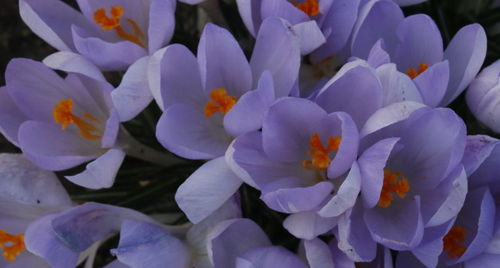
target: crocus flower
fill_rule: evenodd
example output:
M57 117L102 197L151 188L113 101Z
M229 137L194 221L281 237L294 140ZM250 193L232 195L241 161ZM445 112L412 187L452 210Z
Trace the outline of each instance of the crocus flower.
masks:
M228 31L209 23L203 31L199 45L197 58L183 45L172 45L156 53L150 63L150 84L154 94L160 94L163 101L158 104L165 109L158 123L156 135L161 144L176 155L191 159L212 159L189 177L176 193L176 201L192 222L197 223L209 215L234 194L242 182L227 166L223 156L234 137L261 127L264 115L272 102L277 98L289 95L295 85L300 63L300 52L297 38L282 19L269 18L262 25L249 63L238 44Z
M3 257L0 257L0 267L50 267L43 259L37 257L26 250L24 238L24 234L29 224L45 214L63 209L71 206L71 201L67 193L58 180L54 173L39 168L33 165L20 154L0 154L0 247Z
M14 59L8 64L6 72L6 87L1 89L0 98L2 103L0 128L5 136L22 150L24 155L31 161L42 168L50 170L64 170L92 160L81 174L66 177L71 181L87 188L98 188L109 187L113 184L116 173L125 156L124 150L117 145L117 138L120 131L119 120L113 110L110 97L110 93L113 87L103 80L96 80L89 77L75 72L71 73L64 79L58 76L55 72L39 62L26 59Z
M40 1L36 0L21 0L19 4L21 17L32 31L58 50L74 52L82 55L103 70L113 70L124 69L140 58L153 53L169 42L173 33L175 24L174 13L176 4L176 0L155 0L123 1L117 0L109 1L77 0L81 13L59 0ZM73 53L62 53L54 55L64 62L69 58L74 57Z
M369 119L367 124L372 126L372 132L361 131L364 135L361 142L362 153L358 160L362 176L361 191L362 202L356 204L352 210L339 219L338 226L339 247L352 259L358 261L371 261L375 256L377 243L394 250L410 251L416 256L427 263L436 263L440 252L435 250L448 228L450 221L454 220L461 208L467 192L467 177L461 161L465 146L465 126L458 116L448 109L417 108L409 114L396 112L394 107L388 107L380 114L393 115L388 118L379 117L380 113ZM401 105L402 110L407 108Z
M230 162L233 169L245 182L261 191L261 199L272 209L286 213L294 213L285 220L284 225L291 233L301 238L310 239L330 230L337 222L333 219L354 205L360 190L360 175L358 166L355 162L358 148L358 129L348 114L339 112L329 114L309 100L296 98L284 98L273 104L265 117L262 132L256 131L239 136L231 146Z
M352 55L359 58L368 59L372 53L380 54L387 53L389 61L396 64L398 70L412 78L422 95L426 105L433 106L445 106L452 102L468 85L479 71L486 54L486 35L483 28L478 24L473 24L463 27L453 38L447 48L443 52L443 43L439 30L431 18L423 14L418 14L405 18L400 8L392 0L371 0L362 9L358 20L354 28L351 50ZM381 40L382 44L374 47Z
M303 54L308 54L314 51L310 58L315 62L318 62L340 53L345 47L349 41L354 24L357 18L360 0L356 0L350 1L338 0L239 0L237 2L239 11L242 18L250 33L255 35L260 27L262 21L269 17L274 16L280 17L290 22L293 26L293 30L299 34L301 43L301 49ZM340 57L344 59L350 55L341 55Z
M53 267L74 267L79 255L92 246L97 246L114 234L120 233L119 246L110 253L118 258L110 264L110 267L164 267L166 263L175 267L210 267L207 244L208 234L219 222L241 217L241 213L237 198L232 198L219 209L198 225L169 226L160 224L144 214L130 209L96 203L88 203L57 213L47 215L37 220L31 224L26 232L26 247L32 252L41 257Z
M500 100L500 86L499 82L500 72L500 61L497 61L483 70L473 82L472 82L467 91L466 98L468 106L471 111L478 120L489 128L496 132L500 132L500 121L499 123L500 112L498 103Z

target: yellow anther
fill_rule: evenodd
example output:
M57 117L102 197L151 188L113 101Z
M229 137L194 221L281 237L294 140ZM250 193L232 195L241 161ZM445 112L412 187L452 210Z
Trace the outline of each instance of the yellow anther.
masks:
M327 169L330 164L331 160L329 153L333 151L338 151L341 141L341 137L336 137L328 136L328 143L326 147L323 144L320 138L318 133L315 133L311 138L309 144L312 149L308 151L308 154L312 155L312 160L304 160L301 165L306 169L311 170L314 168L319 171Z
M305 0L301 3L293 3L293 5L297 8L301 10L309 16L315 16L319 14L320 13L318 0Z
M468 231L464 228L459 226L453 226L443 239L443 250L446 251L449 258L458 258L462 256L465 252L467 248L461 245L465 242L465 238Z
M418 70L417 70L413 67L408 68L407 73L408 76L413 79L417 77L419 75L427 70L429 66L427 63L421 63L418 68Z
M146 47L145 46L141 39L144 39L144 35L137 23L133 19L127 18L126 20L130 25L135 33L129 33L124 30L121 25L120 20L123 16L124 12L122 7L117 5L118 6L113 6L110 10L111 17L107 16L105 9L99 9L94 12L94 22L100 25L102 30L115 30L117 35L125 40L130 41L142 47Z
M218 88L210 91L210 99L204 108L204 113L207 118L218 112L224 114L228 113L235 104L236 104L237 100L235 97L227 95L227 91L222 88Z
M3 257L9 261L13 262L21 252L25 250L24 239L24 234L20 234L14 235L8 233L4 230L0 228L0 247L3 251Z
M87 139L98 139L102 136L96 135L100 130L90 123L72 113L73 107L73 99L63 99L53 107L53 118L56 123L61 124L61 129L64 130L71 124L73 124L78 127L81 136ZM82 116L87 118L95 122L99 121L93 116L87 113L83 113Z
M407 178L403 176L400 172L393 172L389 170L384 170L384 178L382 190L380 196L380 198L378 202L378 206L386 208L391 205L394 198L393 194L397 195L401 198L405 198L407 193L411 189Z

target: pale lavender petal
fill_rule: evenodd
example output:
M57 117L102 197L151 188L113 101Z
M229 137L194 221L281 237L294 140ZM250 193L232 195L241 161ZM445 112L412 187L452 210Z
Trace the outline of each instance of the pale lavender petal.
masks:
M299 39L300 45L300 50L302 55L306 55L310 53L322 45L326 42L325 36L323 34L316 21L308 21L296 24L291 27L293 33L297 35Z
M204 164L189 177L178 189L175 196L176 201L179 206L187 216L192 223L197 223L206 218L226 202L238 189L242 182L237 175L232 172L226 163L224 157L220 157L212 160Z
M339 148L331 162L327 170L327 176L330 178L335 178L340 176L350 169L357 157L359 141L359 133L356 125L352 118L347 113L339 112L329 114L326 120L329 121L322 124L327 128L327 133L323 134L326 136L333 133L336 135L340 134L342 138Z
M302 240L300 245L303 245L305 251L306 257L308 263L310 268L328 268L335 267L333 258L332 254L328 245L321 240L317 238L311 240Z
M438 62L442 61L443 57L443 43L440 32L435 23L428 15L422 14L417 14L405 18L398 26L397 31L397 35L400 42L394 54L393 61L398 64L398 69L402 72L406 72L410 68L418 68L420 64L425 63L431 66Z
M203 90L200 73L198 68L198 64L195 56L184 46L177 44L173 44L155 53L151 58L149 66L149 83L154 96L160 107L167 108L175 104L180 103L202 108L207 104L208 99ZM160 100L158 99L157 94L161 94Z
M413 80L418 88L421 94L423 99L423 103L431 107L435 107L438 106L443 97L446 92L450 76L449 75L449 66L448 61L444 61L433 65L424 72L419 75Z
M51 267L60 268L75 267L78 259L79 253L67 247L59 238L52 228L52 220L58 216L58 214L50 214L34 221L25 232L25 238L24 236L25 245L28 251L42 258L49 263Z
M228 91L228 95L239 97L244 93L252 88L252 72L245 56L238 43L230 33L225 29L210 23L205 26L199 42L197 57L202 81L207 97L212 90L219 88L223 88Z
M237 256L242 253L250 249L259 247L268 246L271 244L270 240L261 228L254 222L248 219L235 219L224 221L218 224L209 235L207 243L209 254L212 264L216 267L234 267Z
M120 233L120 240L117 248L111 250L111 253L117 257L119 261L132 267L146 267L157 268L164 267L167 263L173 267L188 267L189 261L189 253L185 245L177 238L167 232L167 230L159 225L141 221L133 220L124 220L121 226Z
M257 82L263 72L267 70L271 72L274 82L275 93L276 97L281 97L289 95L294 85L298 75L301 60L299 39L292 32L286 22L278 18L269 18L263 22L257 36L255 45L250 62L254 81Z
M125 152L119 149L111 149L99 157L95 160L86 165L86 169L82 172L76 175L70 176L66 176L67 179L76 184L86 188L95 189L109 188L113 185L115 178L120 167L125 157Z
M384 46L384 41L380 38L374 45L371 49L369 55L367 59L367 61L372 67L377 68L380 66L391 62L390 55L385 51Z
M228 133L235 137L251 131L258 130L262 127L263 121L267 111L275 99L273 82L271 74L269 71L265 71L259 80L259 83L257 89L245 93L225 116L223 121L224 126Z
M262 190L261 199L272 209L285 213L292 213L315 210L323 203L333 189L333 184L329 182L320 182L312 186L289 188L280 188L275 185L266 185L267 187Z
M372 47L381 37L385 42L389 55L393 52L397 43L396 29L400 22L403 20L404 16L400 8L391 0L382 0L378 1L371 1L362 7L356 24L353 31L353 40L351 45L352 55L365 59L367 58Z
M63 2L58 0L50 0L41 2L37 0L19 0L20 15L23 20L33 32L39 36L52 46L60 50L66 51L75 49L71 32L71 25L78 25L87 28L92 29L92 26L83 15Z
M377 207L365 211L364 217L367 226L374 240L383 245L392 249L399 250L409 250L415 248L422 240L424 230L422 217L420 211L420 198L417 196L394 201L388 208Z
M481 71L476 78L470 85L467 91L466 100L468 105L471 110L480 120L484 120L481 115L481 111L486 112L487 110L480 105L486 95L498 85L500 74L500 60L498 60L492 64Z
M149 4L149 16L148 39L148 45L149 55L155 52L163 46L168 43L169 43L174 31L175 25L175 18L176 0L151 0Z
M384 170L387 161L399 138L389 138L380 141L365 150L359 158L358 163L359 163L362 180L361 189L362 196L365 206L372 209L379 201L384 179Z
M149 62L149 57L145 57L140 59L130 66L123 76L120 84L111 94L114 106L119 115L120 121L124 122L132 119L145 109L153 99L149 86L147 76L148 72L147 67Z
M68 194L54 173L38 168L31 163L20 154L8 154L4 153L0 155L0 196L18 202L25 204L29 204L43 206L68 206L72 204Z
M129 41L121 41L112 43L96 37L80 27L73 25L72 28L73 38L77 51L96 65L102 70L106 71L113 70L121 70L125 69L139 59L147 55L146 50L142 47Z
M89 141L81 137L77 134L61 130L60 127L54 124L49 124L37 121L27 121L22 124L19 130L19 144L25 155L31 161L37 165L46 169L53 170L62 170L70 168L95 158L101 154L98 146L89 146Z
M161 117L158 123L156 131L156 137L161 144L170 151L185 158L192 159L211 159L223 155L233 138L227 134L221 124L215 121L217 114L211 118L207 118L202 111L195 109L194 107L183 104L176 104L167 109Z
M455 35L445 51L444 58L449 61L450 69L450 78L447 91L440 105L445 106L452 102L473 80L479 71L484 61L486 55L487 45L486 35L482 26L478 24L473 24L464 27Z
M377 68L376 71L383 89L383 107L394 103L406 101L411 101L419 103L423 103L423 99L414 82L407 75L400 72L396 69L396 65L391 63L383 65Z
M497 146L500 142L499 140L485 135L468 135L467 138L467 142L462 163L464 165L467 175L472 175L483 163L492 153ZM480 174L479 177L483 177Z
M66 72L70 72L83 74L96 80L104 81L106 80L100 70L94 64L84 57L79 54L73 52L67 51L61 51L52 54L46 57L43 61L43 63L53 69L60 70Z
M281 266L291 268L306 268L307 266L295 255L289 251L282 247L275 246L271 247L261 247L249 250L238 256L235 267L240 268L273 268Z
M15 145L19 147L18 140L18 131L21 124L28 119L23 113L17 106L12 99L8 92L7 87L0 87L0 131L6 139Z
M269 110L264 120L262 133L263 137L263 147L266 154L271 160L286 162L302 162L306 152L311 149L308 143L314 133L319 131L321 124L320 119L326 116L326 112L317 105L309 100L296 98L284 98L274 103Z
M337 73L321 90L316 98L316 102L329 113L338 111L342 111L348 113L360 128L372 113L382 107L383 95L383 91L382 86L374 70L370 67L360 65L350 69L343 73Z
M260 14L261 6L261 1L255 0L236 0L237 6L241 17L243 21L250 33L255 37L260 27L261 21L261 12Z
M260 0L262 1L260 10L262 19L265 19L271 17L276 17L285 19L293 25L310 20L309 16L299 9L293 6L289 1L279 0Z
M352 208L356 201L361 188L361 179L362 181L359 165L355 162L354 162L347 176L340 186L336 191L331 199L319 210L318 214L323 217L335 217L339 216L347 210ZM339 178L333 179L338 180Z
M313 239L318 236L328 232L332 230L337 224L337 219L333 217L321 217L318 213L311 211L306 212L301 212L292 214L287 217L283 223L283 227L288 230L291 234L298 238L309 240Z

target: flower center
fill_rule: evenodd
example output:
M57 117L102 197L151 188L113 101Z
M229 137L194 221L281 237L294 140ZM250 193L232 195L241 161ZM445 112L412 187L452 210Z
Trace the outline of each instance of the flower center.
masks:
M311 138L309 142L311 149L307 152L312 156L312 160L304 160L302 163L303 168L310 170L316 169L318 171L322 171L328 168L328 167L330 165L331 159L328 154L333 151L338 151L341 141L341 137L336 137L328 136L328 142L327 146L324 146L320 138L318 133L315 133Z
M429 66L427 63L422 63L418 66L418 70L413 67L408 68L407 73L408 76L413 79L417 77L419 75L427 70Z
M122 6L117 5L110 8L110 13L111 17L108 17L104 8L96 10L93 17L94 22L100 25L102 30L115 30L116 34L120 37L124 39L132 42L142 47L146 47L145 46L141 39L144 39L144 35L137 23L133 19L127 18L126 20L132 28L134 33L129 33L124 30L121 25L120 19L124 14Z
M226 90L222 88L218 88L210 91L210 99L204 108L204 113L206 117L210 117L214 114L218 112L224 114L228 113L231 109L237 102L237 98L228 95Z
M407 178L403 176L400 172L395 172L388 170L384 170L384 178L382 190L380 196L380 198L378 202L378 206L385 208L389 207L391 205L394 198L394 193L401 198L405 198L408 191L409 191L410 187L409 183Z
M92 121L96 123L99 122L95 117L88 113L83 113L80 118L72 113L73 107L73 99L63 99L53 107L53 118L56 123L61 124L61 129L64 130L71 124L76 125L79 129L81 136L87 139L98 139L102 136L96 134L100 133L99 129L87 121L81 118L84 117L90 121Z
M459 226L453 226L443 239L443 250L446 251L449 258L458 258L462 256L465 252L466 251L466 247L462 246L461 244L465 242L465 238L468 231L464 228Z
M24 240L24 234L20 234L14 235L8 233L4 230L0 228L0 247L3 251L3 254L4 258L12 262L15 261L16 257L25 249Z
M319 9L319 5L318 0L305 0L301 3L292 3L295 7L301 10L309 16L315 16L319 14L320 13Z

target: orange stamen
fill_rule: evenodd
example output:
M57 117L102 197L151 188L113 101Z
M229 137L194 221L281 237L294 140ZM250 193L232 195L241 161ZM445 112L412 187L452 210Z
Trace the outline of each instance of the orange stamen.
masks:
M0 247L3 251L3 257L9 261L13 262L21 252L25 250L24 239L24 234L20 234L14 235L8 233L4 230L0 228Z
M378 206L385 208L389 207L391 205L394 198L393 193L397 194L401 198L405 198L407 193L410 189L409 183L407 178L403 176L400 172L393 172L389 170L384 170L384 180L382 189L378 203Z
M64 130L71 124L75 124L79 129L81 136L87 139L98 139L102 136L91 134L99 131L95 126L81 118L77 116L72 113L73 107L73 99L63 99L58 103L54 106L53 113L53 118L56 123L61 124L61 129ZM99 121L93 116L87 113L83 113L82 116L87 118L95 122Z
M210 91L210 99L204 109L204 113L207 118L218 112L225 114L230 111L232 107L236 104L237 100L236 98L228 95L226 90L222 88L218 88Z
M301 10L309 16L315 16L319 14L320 13L319 9L319 5L318 0L306 0L301 3L293 3L293 5L297 8Z
M408 68L407 74L410 78L414 79L415 78L419 75L427 70L429 66L427 63L421 63L418 68L418 70L417 70L413 67Z
M459 226L453 226L443 239L443 250L446 251L449 258L458 258L462 256L465 252L467 248L461 245L461 243L464 243L467 232L468 231L464 228Z
M142 47L145 47L145 44L140 40L145 38L140 28L137 24L133 19L127 18L126 20L131 26L134 32L133 34L126 32L122 27L120 22L120 18L124 16L123 8L117 5L118 6L113 6L110 10L111 17L107 16L105 9L99 9L94 12L94 22L100 25L102 30L115 30L117 35L122 38L126 40L130 41Z
M304 160L302 163L303 168L310 170L314 168L318 171L326 170L330 164L331 160L329 153L333 151L338 151L341 141L341 137L336 137L328 136L328 143L326 147L323 144L320 138L318 133L315 133L311 138L309 143L312 149L307 153L313 156L311 160Z

